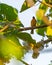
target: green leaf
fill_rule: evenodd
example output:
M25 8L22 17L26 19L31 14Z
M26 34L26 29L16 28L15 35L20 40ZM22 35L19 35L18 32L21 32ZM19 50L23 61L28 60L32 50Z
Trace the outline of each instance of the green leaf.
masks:
M42 4L40 4L39 9L42 9L46 12L48 8L46 5Z
M4 18L8 20L8 21L12 21L16 20L18 15L17 16L18 13L16 9L11 6L10 6L6 4L2 3L0 4L1 8L0 6L1 11L0 9L0 14L1 14L6 17Z
M0 19L2 22L3 18L3 17L0 13Z
M13 25L14 23L17 28L21 27L25 27L24 26L18 18L17 20L13 22Z
M45 0L46 2L47 3L52 5L52 0Z
M52 13L48 14L47 15L47 16L52 17Z
M37 34L42 35L40 36L45 36L45 33L47 28L45 26L44 28L40 28L36 30ZM39 26L44 25L44 22L39 20L37 20L37 23Z
M18 59L19 61L24 55L24 51L22 47L22 46L15 44L15 42L13 42L13 41L8 39L4 37L0 39L0 55L1 55L5 58L10 58L14 57Z
M50 8L49 12L52 13L52 8Z
M31 0L25 0L22 6L21 11L21 12L33 6L34 6L34 4L38 1L34 0L29 1Z
M46 3L49 3L49 0L45 0Z
M50 39L52 39L52 36L46 36Z
M29 43L34 43L35 45L36 41L34 40L33 40L30 34L25 32L19 32L18 34L17 32L17 37L18 37L24 41L28 42Z
M37 0L33 0L35 4L37 1Z
M36 31L39 35L44 36L45 36L45 32L46 28L39 28L41 29L37 29Z
M15 43L16 44L21 46L21 45L17 37L15 32L13 30L11 34L11 32L7 33L4 34L7 39Z
M23 4L20 12L21 12L29 8L27 5L26 0Z

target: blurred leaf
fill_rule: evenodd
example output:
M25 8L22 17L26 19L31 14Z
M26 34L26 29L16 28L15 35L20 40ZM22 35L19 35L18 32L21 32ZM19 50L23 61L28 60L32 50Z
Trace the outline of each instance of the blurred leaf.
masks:
M45 24L48 25L50 24L49 18L47 16L43 16L43 18L42 19Z
M46 11L47 11L48 7L45 5L41 3L38 10L37 10L36 14L37 20L42 20L43 16L44 16ZM42 2L45 2L45 0L42 0Z
M52 27L50 26L46 28L48 29L47 30L46 35L48 36L52 36Z
M0 65L4 65L4 64L0 58Z
M23 4L20 12L21 12L29 8L27 5L26 0Z
M52 5L52 0L45 0L46 2L47 3Z
M49 3L49 0L45 0L46 3Z
M45 36L46 28L45 26L44 28L40 28L36 30L37 34L42 35L40 36ZM44 25L44 22L40 20L37 20L37 23L39 26Z
M24 56L24 52L22 46L15 44L15 42L4 37L0 39L0 55L1 55L5 58L10 58L14 57L18 59L19 60L20 59Z
M0 53L0 60L4 63L2 64L7 63L11 62L10 61L10 58L9 57L5 57L1 54L3 53Z
M31 35L25 32L19 32L18 34L17 32L17 37L18 37L23 40L29 43L34 43L35 45L36 41L32 39Z
M42 4L40 4L39 9L41 9L45 11L45 13L48 7L46 5Z
M47 16L52 17L52 13L48 13L50 14L47 14Z
M34 6L34 5L36 2L36 0L25 0L22 6L21 11L21 12L33 6Z
M35 0L26 0L28 6L30 7L34 6Z
M25 27L24 26L18 18L17 20L13 22L13 25L14 23L17 28L21 27Z
M51 60L49 65L52 65L52 60Z
M15 32L13 30L12 33L10 31L9 33L5 33L6 38L11 41L15 43L16 44L21 46L21 45L17 37Z
M52 39L52 36L48 35L50 36L47 35L48 38L51 39Z
M1 15L0 16L0 21L1 19L0 23L3 19L3 16Z
M0 9L1 9L0 12L1 15L5 16L5 17L8 21L12 21L16 20L18 15L17 16L18 13L16 9L11 6L7 5L8 4L1 3L0 6L1 6Z
M48 8L49 7L41 3L39 7L39 9L41 9L45 11L46 12ZM42 0L42 2L47 2L44 0ZM48 1L49 0L47 0L47 1Z
M43 17L45 13L46 12L42 9L40 9L36 11L36 16L38 20L42 20Z
M47 28L41 28L35 31L37 32L37 33L42 36L45 36L45 33L44 33L46 29Z
M50 8L49 12L52 13L52 8Z
M33 0L35 4L37 1L37 0Z

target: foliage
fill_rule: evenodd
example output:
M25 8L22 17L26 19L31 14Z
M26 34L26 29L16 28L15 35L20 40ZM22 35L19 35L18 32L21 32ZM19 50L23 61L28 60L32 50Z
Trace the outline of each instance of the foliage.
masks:
M0 65L4 65L4 63L9 62L9 60L13 57L17 58L17 60L22 60L20 59L24 58L24 54L27 53L28 50L33 50L32 58L33 56L33 58L37 58L39 54L39 50L42 51L40 50L44 49L44 44L49 42L51 41L46 42L48 41L41 40L40 42L36 42L36 40L32 38L31 34L30 34L26 32L22 32L22 31L27 29L28 31L30 29L31 31L32 27L30 28L24 28L24 26L21 22L18 16L18 10L15 8L9 5L2 3L0 5ZM36 32L37 34L43 36L41 37L47 36L48 39L52 39L52 26L49 26L52 24L52 20L50 20L50 17L52 17L52 8L51 7L49 8L48 7L50 4L52 7L51 3L52 5L52 1L50 0L51 1L47 0L42 0L42 1L36 13L36 27L44 25L46 25L46 27L41 28L37 28ZM22 6L20 13L33 6L34 6L34 3L35 5L37 1L41 2L38 0L25 0ZM24 43L21 45L20 38ZM47 15L46 13L48 10L49 9L49 13ZM47 3L49 5L46 5ZM42 3L43 1L43 5ZM45 2L46 4L44 4Z
M49 65L52 65L52 61L51 59L50 63L51 62Z
M12 7L2 3L1 5L0 3L0 7L1 11L0 9L0 15L4 17L4 19L7 19L9 21L13 21L17 19L17 11L14 7L13 9ZM9 13L10 13L10 14L9 15ZM12 14L12 15L11 16L11 14Z

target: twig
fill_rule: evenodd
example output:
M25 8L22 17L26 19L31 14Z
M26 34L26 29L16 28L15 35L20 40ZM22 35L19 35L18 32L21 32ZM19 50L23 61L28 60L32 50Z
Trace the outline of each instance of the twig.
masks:
M44 41L44 43L48 43L48 42L52 41L52 39L48 39Z
M52 8L52 5L48 4L45 2L43 2L39 0L36 0L43 4L47 6Z
M8 28L9 26L10 25L5 25L7 26L3 26L5 27L1 29L0 32L2 32Z
M2 32L6 30L11 24L12 27L12 23L10 23L6 24L1 30L0 28L0 32ZM15 27L15 26L14 25L14 27Z
M29 65L29 64L22 60L20 60L23 64L28 65Z

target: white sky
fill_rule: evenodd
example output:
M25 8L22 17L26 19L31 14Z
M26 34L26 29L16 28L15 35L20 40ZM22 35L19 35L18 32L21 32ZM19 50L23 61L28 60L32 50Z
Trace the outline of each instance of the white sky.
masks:
M41 53L37 59L32 59L31 54L32 53L27 53L25 57L25 61L29 63L29 65L31 64L34 65L47 65L51 62L49 61L52 60L52 53ZM30 21L32 18L33 15L34 17L37 9L38 9L38 5L36 6L36 5L31 8L21 13L19 13L19 17L21 21L24 25L26 27L30 26ZM6 3L18 9L19 12L21 7L21 6L24 1L25 0L0 0L0 2ZM12 59L11 61L12 62L6 65L24 65L18 61L18 63L16 59ZM40 41L42 37L36 34L36 31L34 35L31 36L38 41ZM51 48L52 46L50 44L49 47L47 49ZM26 31L29 33L30 33L30 31ZM42 51L43 52L45 49ZM52 52L52 49L51 50Z

